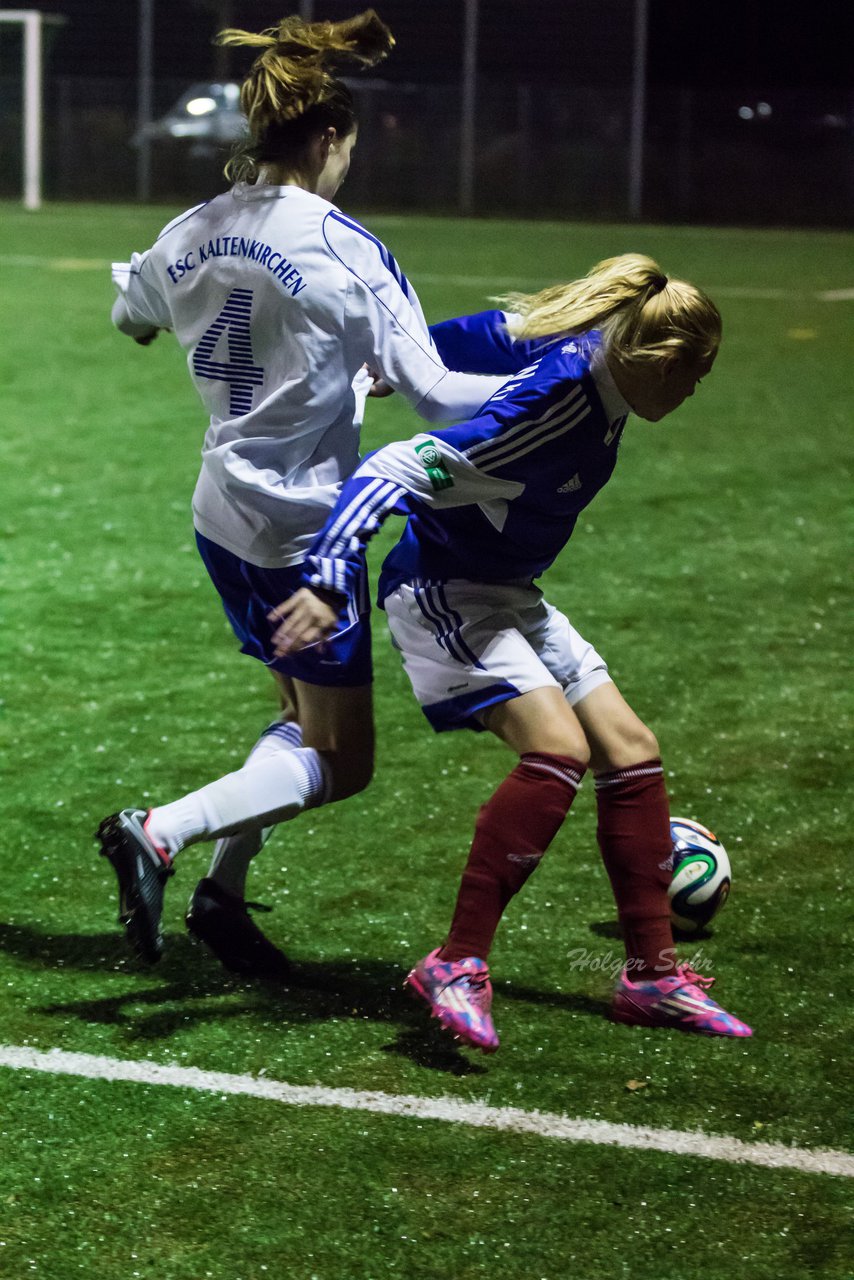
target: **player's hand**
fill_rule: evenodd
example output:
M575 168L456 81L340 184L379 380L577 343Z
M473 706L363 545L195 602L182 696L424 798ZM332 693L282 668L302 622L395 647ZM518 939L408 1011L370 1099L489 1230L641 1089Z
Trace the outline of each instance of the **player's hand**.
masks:
M291 653L326 639L336 630L338 618L336 603L339 607L342 597L330 592L320 592L310 588L300 588L286 601L276 607L267 615L270 622L278 624L272 635L273 648L277 657L284 657Z
M139 345L144 346L150 345L157 337L160 331L158 328L153 328L149 333L134 337L134 341Z
M378 371L371 368L366 364L364 367L369 375L372 379L372 385L367 394L369 397L382 398L389 396L394 393L394 388L387 383Z

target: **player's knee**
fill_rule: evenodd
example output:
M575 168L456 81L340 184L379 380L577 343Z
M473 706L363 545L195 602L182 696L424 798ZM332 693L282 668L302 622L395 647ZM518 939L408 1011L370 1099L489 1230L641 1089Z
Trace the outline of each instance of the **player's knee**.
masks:
M609 744L605 766L611 768L623 768L660 758L660 749L656 735L645 725L639 721L629 727L624 728L615 742Z
M565 757L570 757L586 768L590 762L590 750L587 740L582 732L575 733L570 729L561 731L554 728L551 732L542 734L537 740L537 744L530 746L529 750L544 754L550 754Z
M581 765L587 768L590 762L591 754L589 745L585 737L582 734L580 737L574 738L567 745L566 749L561 754L572 757Z
M658 741L654 733L646 725L640 724L633 733L630 748L636 756L636 763L659 758L661 753Z

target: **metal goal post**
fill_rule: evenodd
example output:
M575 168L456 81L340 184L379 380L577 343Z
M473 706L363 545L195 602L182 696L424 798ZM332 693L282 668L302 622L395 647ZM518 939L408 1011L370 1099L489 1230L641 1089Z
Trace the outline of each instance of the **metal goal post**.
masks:
M62 17L33 10L0 10L0 23L20 25L23 29L22 60L23 99L22 122L23 176L23 202L26 209L36 210L42 206L42 177L43 91L42 80L43 58L43 30L45 24L61 24L66 20Z

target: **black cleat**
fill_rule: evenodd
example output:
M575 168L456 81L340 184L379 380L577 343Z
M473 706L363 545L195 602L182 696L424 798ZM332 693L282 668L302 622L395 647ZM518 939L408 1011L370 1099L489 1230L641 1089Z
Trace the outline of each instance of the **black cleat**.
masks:
M248 909L271 910L254 903L248 903L225 890L211 878L203 878L197 886L190 900L185 918L189 932L208 947L226 969L245 976L262 977L282 977L289 971L290 965L284 953L271 943L250 917Z
M160 926L165 883L174 870L144 831L143 825L147 811L139 809L127 809L103 819L95 836L101 843L101 854L108 859L117 875L119 886L119 922L124 925L131 945L140 958L150 964L159 960L164 945Z

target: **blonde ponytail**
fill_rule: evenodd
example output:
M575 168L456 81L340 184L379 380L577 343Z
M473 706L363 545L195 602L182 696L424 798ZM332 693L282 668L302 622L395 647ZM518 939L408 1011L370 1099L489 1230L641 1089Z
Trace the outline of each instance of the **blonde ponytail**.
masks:
M241 106L249 124L250 140L226 165L226 174L233 179L254 180L260 162L273 157L264 153L296 151L305 141L309 127L319 130L332 124L343 135L355 128L352 94L331 72L329 68L347 60L365 66L377 64L396 43L391 33L372 8L352 18L341 22L307 22L297 15L285 17L276 25L257 34L237 29L222 30L215 39L219 45L261 48L241 88Z
M524 339L555 335L578 335L593 329L601 330L607 350L622 363L648 362L673 354L699 361L714 355L721 341L721 317L714 303L696 287L684 281L669 279L654 260L639 254L626 254L600 261L584 278L568 284L550 287L532 295L514 293L500 300L504 307L519 317L509 324L513 337Z

